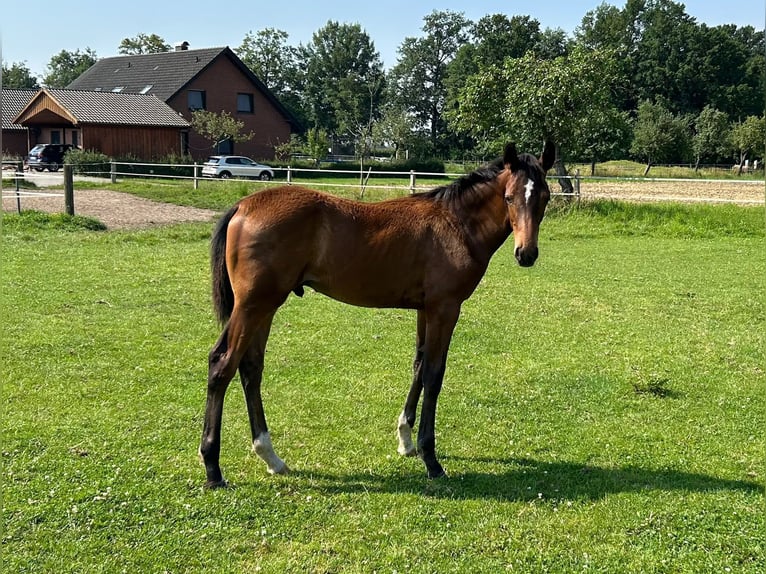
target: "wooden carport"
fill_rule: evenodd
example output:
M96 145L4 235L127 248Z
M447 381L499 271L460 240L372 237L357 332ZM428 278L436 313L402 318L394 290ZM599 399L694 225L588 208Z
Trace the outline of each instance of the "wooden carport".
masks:
M167 104L152 95L56 89L41 89L14 119L15 123L29 128L30 148L38 143L69 143L83 149L99 151L110 157L149 160L186 153L190 124Z

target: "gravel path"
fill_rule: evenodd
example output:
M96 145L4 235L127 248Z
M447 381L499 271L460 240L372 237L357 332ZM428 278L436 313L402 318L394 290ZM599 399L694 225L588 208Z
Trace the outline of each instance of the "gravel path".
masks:
M108 229L129 229L144 228L174 223L201 221L211 221L219 214L213 210L179 206L172 204L157 202L124 193L104 190L75 190L74 195L75 214L93 217L105 224ZM21 210L32 210L62 213L66 210L62 191L52 191L48 197L38 197L26 196L21 198ZM4 211L17 211L16 197L6 197L4 192L3 207Z

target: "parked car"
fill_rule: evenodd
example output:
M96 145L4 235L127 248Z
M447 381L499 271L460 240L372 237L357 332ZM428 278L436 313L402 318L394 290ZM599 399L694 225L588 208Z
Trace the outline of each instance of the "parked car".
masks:
M47 168L49 171L54 172L58 171L64 161L64 154L75 146L68 144L38 144L29 151L27 158L27 163L30 169L34 169L39 172Z
M271 167L256 162L249 158L241 156L219 155L217 156L210 156L207 161L203 164L202 173L203 177L233 178L254 178L266 181L273 180L274 173Z

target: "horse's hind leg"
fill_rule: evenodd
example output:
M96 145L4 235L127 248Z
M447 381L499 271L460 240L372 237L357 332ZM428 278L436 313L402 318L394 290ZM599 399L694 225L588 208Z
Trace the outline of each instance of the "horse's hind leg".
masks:
M221 427L222 413L225 394L229 383L235 374L237 366L232 358L229 346L229 326L227 324L209 355L207 398L205 412L203 432L199 452L205 466L206 474L206 486L213 488L226 486L219 464Z
M425 316L423 311L418 311L417 318L416 350L413 365L413 380L402 412L399 416L397 430L399 442L398 453L403 456L417 456L417 451L412 439L412 429L415 423L417 407L423 387L422 376L423 353L425 338Z
M253 441L253 450L259 457L265 461L271 474L287 474L289 469L283 460L276 455L272 446L264 411L261 394L261 386L266 344L269 334L273 317L273 313L263 320L259 326L248 351L243 357L239 366L239 371L247 406Z

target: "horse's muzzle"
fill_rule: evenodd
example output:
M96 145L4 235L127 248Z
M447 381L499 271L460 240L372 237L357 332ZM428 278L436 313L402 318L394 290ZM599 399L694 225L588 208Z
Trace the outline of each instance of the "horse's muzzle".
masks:
M538 257L538 247L521 247L517 246L514 251L515 258L520 266L525 267L529 267L533 265Z

